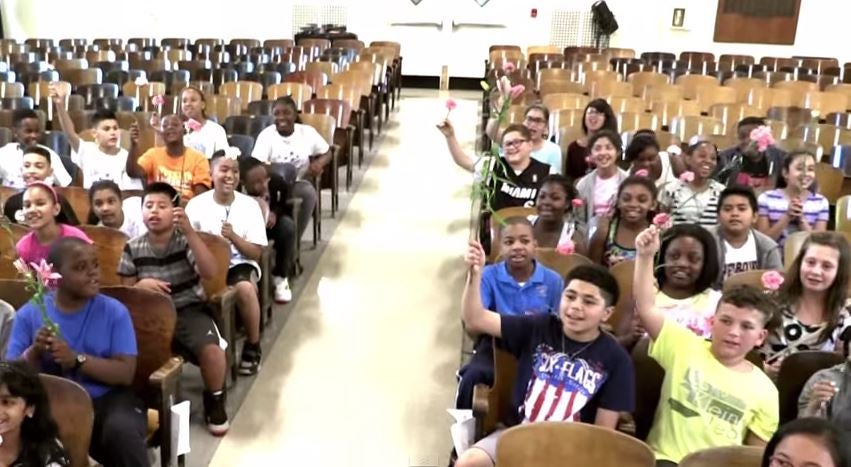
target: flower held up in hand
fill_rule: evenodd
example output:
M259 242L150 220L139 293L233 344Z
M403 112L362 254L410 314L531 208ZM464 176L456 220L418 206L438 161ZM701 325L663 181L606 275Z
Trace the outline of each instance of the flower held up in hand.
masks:
M671 218L669 214L665 213L660 213L655 215L652 221L655 226L661 230L665 230L671 228L673 223Z
M690 171L685 171L687 172L684 172L680 175L679 180L684 183L690 183L694 181L694 173Z
M763 152L770 146L775 144L775 140L772 135L770 127L766 126L760 126L751 131L749 136L751 141L755 144L759 152Z
M43 259L39 264L31 263L28 265L20 258L14 262L15 269L24 277L26 290L32 293L32 301L38 308L40 312L43 325L52 331L55 335L60 335L59 327L50 317L47 312L45 301L45 296L48 290L54 288L62 277L59 273L53 271L53 266Z
M203 125L199 122L197 120L193 119L190 118L185 124L186 128L190 131L196 132L200 130L201 129Z
M448 119L449 115L453 109L454 110L457 106L457 104L455 100L451 98L448 98L445 103L445 108L446 106L447 112L446 119Z
M573 241L569 240L565 240L557 245L556 250L559 254L567 256L575 253L575 246Z
M784 278L782 274L776 271L768 271L762 274L761 279L762 284L765 289L773 291L777 291L784 282Z

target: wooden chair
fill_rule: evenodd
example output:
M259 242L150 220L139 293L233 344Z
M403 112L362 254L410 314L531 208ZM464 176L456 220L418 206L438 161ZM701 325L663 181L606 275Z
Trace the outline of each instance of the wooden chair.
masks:
M705 449L694 452L682 459L678 465L681 467L761 467L764 448L753 446L725 446Z
M791 90L779 88L755 87L749 90L745 103L754 107L767 110L772 107L781 106L787 107L792 105L793 100Z
M635 98L634 94L633 85L630 83L607 79L603 80L595 80L590 82L591 93L590 94L591 98L606 97L623 97Z
M118 286L101 288L101 293L116 299L125 305L129 311L133 324L137 343L138 353L133 388L149 409L147 442L152 446L160 446L162 467L170 467L173 448L172 444L171 408L179 396L179 382L182 371L182 359L172 356L171 350L177 316L170 296L136 287ZM150 416L151 411L157 415Z
M568 93L581 94L585 91L585 86L579 83L568 81L545 81L541 80L539 87L539 92L542 97L552 94L559 93ZM545 72L550 70L541 70Z
M690 75L682 75L675 79L674 84L681 85L684 89L684 98L694 100L697 96L697 89L703 87L716 87L721 85L717 78L713 76L689 74Z
M671 84L667 75L651 71L640 71L632 73L627 76L627 81L633 85L633 90L636 97L643 97L647 87L654 86L663 86Z
M606 322L616 335L621 335L628 331L632 323L634 312L634 302L632 290L633 277L635 265L635 260L628 260L618 263L609 269L617 281L619 288L619 298L615 305L615 310Z
M836 202L842 194L842 190L844 178L844 174L842 170L823 162L816 163L816 180L818 184L820 193L825 196L831 205L836 204Z
M151 97L158 95L165 95L167 90L164 83L151 81L142 86L137 86L135 82L131 80L122 85L122 92L124 96L129 96L137 98L137 102L142 111L154 110L151 101ZM208 100L211 96L207 96Z
M650 339L644 336L633 348L631 354L635 372L636 396L636 405L633 414L635 425L635 435L637 439L645 440L651 429L660 397L665 371L648 353Z
M275 100L280 97L291 96L297 105L298 110L301 110L303 103L312 98L313 92L313 88L307 84L291 82L285 82L280 84L271 86L267 89L267 95L270 100Z
M513 392L517 376L517 360L513 355L499 347L496 339L494 339L494 384L490 387L484 384L478 384L474 387L473 404L473 413L476 420L475 439L478 440L493 432L499 424L510 425L514 416L513 397Z
M74 381L56 376L40 374L39 378L46 391L51 412L59 430L59 437L71 462L71 467L89 467L89 450L94 419L94 413L91 398L84 388Z
M723 291L727 292L735 287L745 285L761 290L766 290L762 282L762 276L770 270L751 270L734 274L726 279L723 284ZM780 271L774 271L783 276L784 276L784 272Z
M223 83L220 88L220 94L240 99L242 106L241 110L245 112L249 103L253 101L261 99L263 95L263 87L260 83L249 81L234 81Z
M0 299L12 306L16 310L20 309L23 306L32 298L32 292L26 289L26 283L24 279L20 278L4 278L0 280Z
M13 279L18 277L17 271L13 264L14 259L17 258L16 243L25 235L29 232L28 228L18 224L10 224L9 227L12 232L12 239L4 231L0 238L0 279ZM6 222L4 219L2 222Z
M121 260L125 244L129 239L126 234L119 230L104 226L86 225L82 225L78 227L94 242L101 271L100 282L102 286L120 285L121 281L117 273L117 269Z
M700 106L702 112L708 112L711 107L717 104L735 104L737 101L737 93L734 88L721 86L701 86L696 89L696 100Z
M737 102L746 102L751 89L756 88L765 88L766 84L764 81L756 78L734 77L728 79L723 82L723 86L735 89L737 97Z
M817 83L806 81L791 80L787 81L780 81L773 84L771 88L789 90L792 98L792 105L799 105L798 102L802 102L804 100L804 96L809 92L819 92L819 87Z
M784 359L780 367L777 382L780 405L780 425L797 418L798 413L798 399L807 380L819 370L831 367L844 361L844 357L839 353L807 350L795 352Z
M810 233L805 231L799 231L791 234L792 235L787 236L784 242L784 260L783 264L787 267L791 266L803 245L804 242L808 237Z
M674 117L671 121L671 132L677 136L683 141L688 141L691 137L696 135L723 134L724 130L724 125L722 121L711 117L693 116Z
M724 134L735 137L736 135L737 125L743 118L751 116L762 116L764 111L746 104L740 103L723 103L712 105L709 110L709 116L721 120L724 124L725 130Z
M851 200L851 195L844 195L837 199L836 204L836 212L835 219L836 221L835 230L840 232L851 233L851 219L849 211L849 203Z
M645 443L625 434L591 424L562 422L541 422L515 426L505 431L500 438L496 450L496 465L503 467L560 467L566 465L573 465L607 467L652 467L656 464L654 454Z
M635 131L641 129L650 129L655 131L661 129L661 124L659 119L655 114L640 112L621 112L616 115L618 122L618 127L623 131Z
M537 209L529 207L510 207L498 210L490 216L491 250L488 260L491 263L498 261L500 258L500 235L502 226L506 220L517 217L526 218L537 214Z
M230 263L231 251L230 244L221 237L204 232L198 232L207 247L213 255L216 261L219 273L214 278L201 281L207 298L211 306L216 324L223 338L228 342L227 352L228 364L231 370L231 380L235 382L238 372L238 361L236 355L236 348L235 293L227 287L226 278Z
M845 94L837 92L827 92L811 91L805 93L801 102L795 104L800 106L818 111L820 115L826 115L833 112L844 112L848 110L849 106L848 98Z
M584 256L576 253L569 255L564 255L551 248L536 248L536 259L543 265L559 274L563 278L567 276L575 267L582 265L591 264L591 260Z
M647 102L640 98L631 96L627 97L617 96L607 96L606 99L610 104L614 113L630 112L633 113L644 113L647 109Z
M335 119L336 124L333 142L341 148L342 159L346 160L346 189L350 189L352 178L352 170L355 140L355 131L360 130L361 145L360 150L360 157L363 158L362 137L362 123L358 112L353 113L351 105L347 101L340 99L320 99L307 100L304 104L303 113L320 114L328 115ZM350 122L353 114L357 121L354 125ZM327 90L330 86L326 86L323 91Z
M689 116L696 117L700 116L700 109L697 103L693 101L680 100L678 101L653 101L651 105L651 113L657 115L660 121L660 125L665 126L671 126L673 120L678 117L685 117Z
M566 109L584 109L587 105L589 101L588 96L574 93L553 93L542 97L542 103L551 112Z
M83 224L88 219L89 213L91 208L89 202L87 190L81 187L70 186L68 187L57 187L56 189L57 193L65 197L73 209L79 221Z
M338 194L339 186L338 173L339 157L342 149L334 143L334 134L336 130L336 119L330 115L322 114L302 114L301 117L303 123L312 127L323 137L330 147L332 159L330 166L330 177L323 174L314 178L317 195L316 209L314 213L315 237L315 243L320 237L318 229L320 224L321 213L320 190L324 186L323 181L326 180L330 183L330 187L332 191L332 218L335 217L338 203ZM350 164L352 161L345 161Z

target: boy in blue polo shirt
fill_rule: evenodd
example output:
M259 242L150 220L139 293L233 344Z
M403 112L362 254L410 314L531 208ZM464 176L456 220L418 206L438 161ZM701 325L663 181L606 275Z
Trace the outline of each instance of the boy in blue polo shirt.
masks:
M482 273L481 299L485 308L501 314L518 316L555 313L559 306L561 293L564 287L563 280L558 274L535 261L536 242L534 238L532 224L525 218L516 217L507 219L501 229L501 261L485 267ZM492 337L485 335L479 338L475 347L475 352L470 362L459 371L460 378L456 402L456 407L460 409L472 409L473 390L476 384L482 383L492 385L494 377Z

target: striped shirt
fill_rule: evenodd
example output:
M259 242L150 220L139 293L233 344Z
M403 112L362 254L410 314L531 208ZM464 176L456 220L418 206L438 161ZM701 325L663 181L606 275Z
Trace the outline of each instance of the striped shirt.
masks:
M660 193L659 202L668 207L674 224L693 223L703 226L712 226L718 224L718 199L725 186L717 181L711 180L706 188L700 192L695 192L687 183L677 180L667 185L667 189Z
M118 275L128 277L135 277L139 280L149 278L161 280L169 284L171 297L177 310L205 301L205 294L198 274L195 268L195 258L184 235L175 230L165 250L159 252L152 246L146 233L127 242L118 269Z
M758 197L758 212L759 216L767 217L771 225L775 224L789 209L789 199L786 194L785 189L778 188L764 192ZM803 204L803 218L812 226L819 221L823 221L827 222L829 218L829 202L823 195L816 193L808 192L807 197ZM778 245L783 245L786 237L793 233L801 230L797 220L792 220L787 226L781 234L777 241Z

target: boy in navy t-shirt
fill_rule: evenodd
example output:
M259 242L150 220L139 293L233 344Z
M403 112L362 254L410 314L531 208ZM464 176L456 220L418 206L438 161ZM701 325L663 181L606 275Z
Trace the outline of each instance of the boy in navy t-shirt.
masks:
M506 349L518 358L518 373L514 396L517 423L548 421L584 422L615 429L620 412L634 410L634 373L630 357L612 336L601 331L600 324L611 315L619 294L617 282L608 270L596 265L581 265L568 274L558 313L532 316L505 316L486 309L482 306L480 289L485 256L480 244L472 241L465 259L470 268L463 299L463 316L467 329L501 338ZM494 466L496 445L503 430L498 430L462 453L455 467Z
M484 308L504 315L527 316L557 312L564 285L562 278L555 272L535 261L536 242L534 238L533 227L528 219L520 217L508 218L501 228L500 237L501 261L485 267L482 274L481 289L481 299ZM473 390L476 384L493 384L494 371L493 364L493 344L491 336L479 336L475 349L475 353L470 362L459 371L460 378L456 402L456 407L460 409L472 409Z
M47 258L61 276L56 292L46 295L44 299L48 316L59 327L59 334L54 334L45 326L38 306L31 301L20 309L15 317L6 354L6 359L22 359L38 371L68 378L80 383L91 397L94 410L94 420L90 450L91 456L103 465L141 466L149 464L145 440L147 425L142 403L129 387L133 382L136 366L137 348L134 328L127 308L115 299L99 294L99 268L95 247L76 237L64 237L54 243Z

